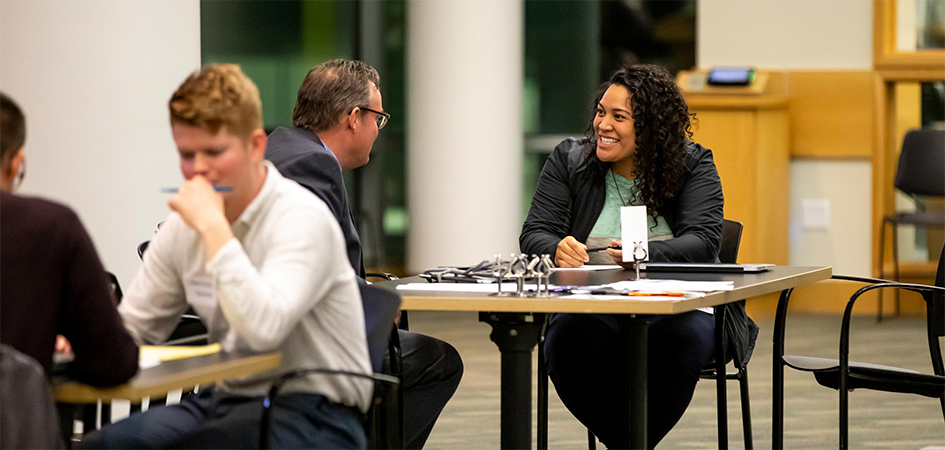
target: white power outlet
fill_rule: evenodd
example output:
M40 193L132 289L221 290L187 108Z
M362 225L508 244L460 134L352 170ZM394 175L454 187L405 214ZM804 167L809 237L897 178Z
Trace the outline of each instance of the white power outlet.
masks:
M805 230L825 230L830 228L831 221L830 218L830 201L827 199L802 199L802 210L803 226Z

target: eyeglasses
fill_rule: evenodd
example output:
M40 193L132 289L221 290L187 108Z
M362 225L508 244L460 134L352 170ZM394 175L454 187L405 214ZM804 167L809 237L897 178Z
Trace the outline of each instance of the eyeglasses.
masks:
M377 126L379 130L383 128L386 124L390 118L390 114L385 112L378 111L365 107L360 107L360 109L376 114L376 120Z

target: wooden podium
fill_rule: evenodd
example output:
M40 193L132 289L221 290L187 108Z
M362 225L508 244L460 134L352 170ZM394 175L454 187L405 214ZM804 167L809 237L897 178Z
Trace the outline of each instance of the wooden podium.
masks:
M706 85L706 71L681 71L676 79L683 92L691 112L696 114L693 124L693 140L711 150L722 181L725 218L741 222L744 226L738 258L739 263L770 263L785 265L789 264L790 132L786 78L782 73L760 71L749 86L712 86Z

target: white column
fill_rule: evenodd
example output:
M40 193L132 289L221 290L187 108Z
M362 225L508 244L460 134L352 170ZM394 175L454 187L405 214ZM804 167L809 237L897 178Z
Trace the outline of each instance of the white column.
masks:
M106 269L114 272L126 287L140 264L135 249L140 242L151 238L156 224L169 213L161 187L178 185L182 180L168 120L167 100L186 75L200 66L200 9L198 0L83 0L79 1L3 0L0 4L0 88L20 105L27 119L26 158L27 171L21 194L42 196L73 207L89 231Z
M518 252L518 238L523 220L521 207L523 140L521 118L521 88L523 76L523 48L524 6L521 0L418 0L407 3L407 106L408 118L407 151L408 203L410 218L407 247L407 270L412 273L439 265L470 265L491 257L496 253Z

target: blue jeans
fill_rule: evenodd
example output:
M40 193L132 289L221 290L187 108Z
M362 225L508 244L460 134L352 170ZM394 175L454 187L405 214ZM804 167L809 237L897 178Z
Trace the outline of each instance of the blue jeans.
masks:
M76 447L85 448L258 448L263 398L230 394L211 387L183 399L176 405L150 409L146 412L132 415L126 419L104 427L99 431L88 434ZM277 396L272 409L271 448L319 448L362 449L366 447L366 439L359 414L352 408L334 403L317 394L291 393Z
M628 448L629 406L625 401L629 394L629 373L619 373L619 358L629 359L629 351L619 346L619 325L615 316L604 314L556 314L549 323L544 349L548 372L564 405L609 448ZM683 314L651 317L648 331L648 361L647 403L648 445L652 448L668 433L684 413L692 397L702 369L713 360L715 317L697 310Z

